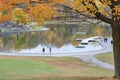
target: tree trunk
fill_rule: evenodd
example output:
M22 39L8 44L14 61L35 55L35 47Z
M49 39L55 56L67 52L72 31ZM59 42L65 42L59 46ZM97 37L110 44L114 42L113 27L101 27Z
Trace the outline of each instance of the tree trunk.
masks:
M114 78L120 78L120 26L119 22L115 21L114 20L111 24L112 28L112 32L113 42L113 47L114 57L115 69L115 73Z

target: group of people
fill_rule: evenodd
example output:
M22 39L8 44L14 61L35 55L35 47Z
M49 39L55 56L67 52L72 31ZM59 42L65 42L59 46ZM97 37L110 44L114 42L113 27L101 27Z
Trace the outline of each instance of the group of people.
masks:
M104 38L104 42L107 42L108 40L108 38ZM111 40L111 44L113 44L113 40Z
M107 42L108 39L106 38L104 38L104 42Z
M43 48L42 50L43 54L45 52L45 48ZM51 54L51 46L49 49L49 50Z

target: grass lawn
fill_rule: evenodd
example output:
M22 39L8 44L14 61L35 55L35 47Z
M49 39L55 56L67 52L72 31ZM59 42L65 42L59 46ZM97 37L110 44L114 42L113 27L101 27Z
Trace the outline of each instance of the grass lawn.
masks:
M109 64L114 64L114 62L113 53L104 53L106 54L101 54L95 55L96 58L104 62L111 63Z
M87 63L83 62L76 58L66 57L61 57L57 58L53 57L20 57L0 56L0 80L91 80L101 80L105 78L103 77L111 77L113 76L113 72L114 71L105 69L95 66L93 66ZM110 80L112 79L106 78Z

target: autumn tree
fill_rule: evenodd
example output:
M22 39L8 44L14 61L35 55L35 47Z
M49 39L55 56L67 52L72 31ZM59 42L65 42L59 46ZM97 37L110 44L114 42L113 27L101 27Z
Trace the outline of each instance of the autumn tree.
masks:
M20 8L15 8L12 13L13 19L13 21L25 24L29 21L29 15L26 13Z
M14 8L21 8L20 13L22 10L22 13L26 13L30 14L28 16L36 21L40 24L44 21L51 18L53 16L54 12L53 4L60 4L62 5L70 8L77 12L90 18L94 18L100 20L109 24L112 26L112 32L114 51L115 73L114 77L119 78L120 78L120 35L119 37L120 31L120 0L0 0L0 22L4 22L6 20L12 20L14 15L15 18L15 15L10 12L15 12L13 11L14 9L16 13L16 9ZM24 15L18 14L22 16ZM17 13L16 18L18 15Z
M95 18L102 21L107 23L111 25L112 29L113 45L114 55L115 69L115 73L114 77L116 78L120 78L120 35L119 37L120 33L120 0L72 0L72 7L70 8L74 8L72 9L80 13L89 17Z
M18 21L20 23L27 23L29 21L33 21L33 20L39 23L40 24L41 24L46 20L52 19L50 18L52 17L54 13L54 9L52 5L52 3L47 0L0 0L0 19L1 17L0 21L2 24L5 20L9 20Z

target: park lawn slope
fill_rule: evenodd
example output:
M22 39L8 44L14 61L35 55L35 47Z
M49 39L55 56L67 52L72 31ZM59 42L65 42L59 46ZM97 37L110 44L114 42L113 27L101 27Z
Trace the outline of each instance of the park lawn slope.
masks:
M94 56L99 60L110 64L114 64L114 62L113 53L107 53L103 54L98 54Z
M56 78L61 78L65 77L71 78L69 77L75 78L79 77L83 78L90 77L111 77L113 76L113 72L114 71L105 69L95 66L91 65L87 63L83 62L77 58L67 57L20 57L0 56L0 80L37 80L41 79L43 80L43 78L47 80L47 78L51 78L51 80L55 80L53 78L56 80Z

